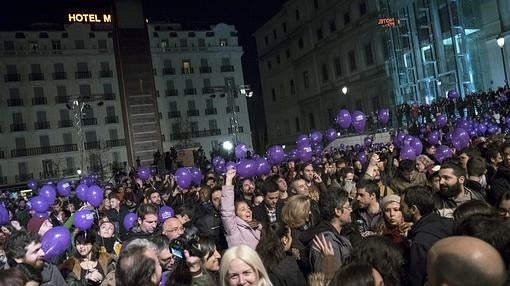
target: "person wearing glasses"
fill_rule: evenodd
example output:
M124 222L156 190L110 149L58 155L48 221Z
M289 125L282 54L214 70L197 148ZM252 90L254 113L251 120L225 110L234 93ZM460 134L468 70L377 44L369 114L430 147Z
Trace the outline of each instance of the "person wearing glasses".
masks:
M175 217L172 217L165 220L162 227L162 234L166 236L170 241L175 239L182 235L184 233L185 229L183 225L180 220Z
M506 191L506 192L502 194L499 201L496 205L498 214L502 217L508 222L510 222L510 191Z

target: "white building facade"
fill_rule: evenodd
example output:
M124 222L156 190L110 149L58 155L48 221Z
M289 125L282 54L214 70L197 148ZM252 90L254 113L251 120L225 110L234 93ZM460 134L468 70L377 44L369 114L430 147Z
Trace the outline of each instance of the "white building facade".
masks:
M29 31L12 31L0 32L0 69L4 76L0 89L1 94L0 107L0 185L20 184L31 178L42 179L54 179L75 176L79 168L83 173L96 172L107 177L114 166L123 166L127 159L122 109L119 97L116 63L111 28L97 25L93 28L87 24L71 24L60 30L42 27ZM245 97L241 96L239 87L244 85L241 62L242 48L238 45L235 27L219 24L206 31L175 31L176 25L164 24L149 24L148 27L153 63L164 152L172 146L181 147L202 146L207 153L216 145L233 138L230 120L231 116L230 110L235 107L240 141L251 147L251 135ZM233 86L225 92L221 92L227 82Z

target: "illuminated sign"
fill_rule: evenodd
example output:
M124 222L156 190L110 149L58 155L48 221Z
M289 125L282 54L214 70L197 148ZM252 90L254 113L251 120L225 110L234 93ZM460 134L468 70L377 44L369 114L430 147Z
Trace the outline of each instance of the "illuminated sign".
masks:
M379 18L377 24L384 27L393 27L399 24L400 24L400 20L392 17L388 17L386 18Z
M68 20L69 22L78 23L111 23L111 14L101 14L103 15L93 14L75 13L73 14L69 13L68 16Z

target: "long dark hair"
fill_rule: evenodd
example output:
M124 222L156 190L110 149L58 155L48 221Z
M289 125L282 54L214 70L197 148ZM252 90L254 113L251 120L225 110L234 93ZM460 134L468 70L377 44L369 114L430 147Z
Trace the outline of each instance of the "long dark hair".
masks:
M92 244L91 256L90 260L92 261L96 261L99 259L100 253L100 247L98 243L96 241L96 236L92 231L86 230L88 231L79 231L76 235L74 239L75 245L74 257L81 261L84 259L78 252L76 246L79 244Z
M373 286L375 283L372 272L372 265L365 263L353 263L343 267L337 272L332 280L329 284L331 286Z
M283 246L281 242L281 238L285 236L289 236L290 228L280 223L276 222L265 226L259 243L257 246L256 250L260 257L263 263L270 272L273 269L285 258L285 251Z

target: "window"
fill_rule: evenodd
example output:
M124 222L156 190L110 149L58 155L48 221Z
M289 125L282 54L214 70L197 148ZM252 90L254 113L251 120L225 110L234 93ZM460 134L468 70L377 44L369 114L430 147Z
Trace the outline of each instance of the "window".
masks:
M286 49L285 55L286 53L286 58L289 59L290 57L290 49Z
M341 61L340 57L336 57L334 60L334 65L335 75L337 78L341 77L342 74Z
M209 98L210 99L206 99L206 109L210 109L214 108L213 100Z
M303 74L303 80L304 88L309 88L309 76L308 71L304 71Z
M296 9L295 11L295 15L296 21L299 21L300 19L300 14L299 9Z
M59 111L60 116L60 120L63 121L69 120L70 116L69 115L69 110L65 109L63 109ZM68 144L66 143L65 143L63 144ZM71 144L70 142L69 144ZM65 140L65 137L64 138Z
M160 43L160 47L164 49L168 47L168 40L164 39L165 40L161 40Z
M367 8L366 3L364 0L363 2L359 3L359 12L360 16L362 16L366 14L367 12Z
M222 66L229 66L231 65L230 60L230 58L227 58L223 57L222 60Z
M7 66L6 64L6 68L7 74L13 75L17 74L17 66L12 64L8 64Z
M192 73L192 69L190 60L183 60L182 65L182 73L185 74L190 74Z
M54 65L54 69L55 73L64 73L64 65L61 63L55 63Z
M324 64L321 66L322 78L323 82L327 82L329 79L328 71L327 66L328 65Z
M105 39L99 39L98 42L98 49L107 49L107 43Z
M169 110L170 112L174 112L178 110L177 107L177 103L172 101L170 101L169 104Z
M374 60L373 55L372 48L370 43L364 45L364 49L365 55L366 65L372 65L374 64Z
M43 87L34 87L33 90L35 99L36 98L40 98L44 97L44 91Z
M319 0L314 0L314 9L317 11L319 8Z
M81 84L83 85L79 85L79 94L84 97L90 97L91 95L91 89L90 85L86 84Z
M349 64L349 68L351 72L356 70L357 69L355 53L354 51L350 51L348 54Z
M82 40L75 40L75 48L78 49L83 49L85 48L84 41Z
M73 144L72 139L72 134L70 133L64 133L62 134L63 138L63 141L64 145L69 145Z
M47 120L46 111L37 111L36 115L37 117L37 122L46 122Z
M282 25L283 32L286 33L287 31L287 27L286 22L283 22Z
M296 132L299 132L300 130L300 124L299 117L296 117L295 120Z
M73 169L75 168L74 159L73 157L66 157L66 163L67 169Z
M20 98L20 93L19 88L9 88L9 94L11 99L16 99Z
M16 112L12 114L12 119L13 123L17 124L19 123L23 123L23 116L21 112Z
M167 80L166 82L166 86L168 90L170 90L174 89L174 81L172 80Z
M219 39L219 45L222 46L228 46L228 40L226 39Z
M280 64L280 55L277 55L276 58L276 63L279 64Z
M323 39L323 33L322 28L318 28L316 31L317 40L319 41Z
M28 172L28 163L26 162L18 162L18 167L19 175L20 179L24 180L29 178L25 178L29 175Z
M62 49L61 45L61 41L59 40L52 40L52 49L55 50L60 50Z
M109 136L110 140L117 140L118 138L118 133L117 129L109 129Z
M330 22L329 20L328 26L329 24L329 29L332 34L334 32L338 29L336 29L336 24L335 20L331 20Z
M195 132L199 131L198 124L199 123L195 121L191 121L190 124L190 126L191 132Z
M14 48L15 50L14 43L13 41L6 41L8 40L4 41L4 50L14 50Z
M111 117L115 116L115 107L113 106L108 106L107 105L106 110L107 117Z
M64 98L67 96L66 86L57 86L57 97Z
M188 89L192 89L193 87L193 80L191 79L186 79L185 82L185 88Z
M87 72L89 71L88 67L88 63L84 62L78 62L77 65L77 71L80 72Z
M187 47L187 39L183 38L185 39L180 39L180 47Z
M36 41L29 41L29 47L31 52L36 52L38 49L38 42Z
M272 66L272 64L270 60L268 60L267 65L269 70L271 70Z
M203 38L199 38L198 41L198 47L205 47L205 39Z
M291 95L295 95L295 84L293 79L291 79L289 83L290 87L290 91Z
M268 41L268 37L267 34L264 38L265 45L267 46L269 42Z
M103 86L103 90L104 94L108 94L109 95L113 94L113 88L111 83L104 83Z
M351 20L350 18L350 14L351 13L347 12L346 13L345 12L343 16L344 20L344 25L348 25L349 24Z
M217 120L210 120L208 121L209 129L209 130L213 130L218 129L217 122Z
M303 39L301 37L298 41L298 45L299 49L303 49L304 45Z
M110 67L109 62L102 62L100 63L101 69L101 71L110 71Z
M195 110L196 108L195 102L194 100L190 100L186 103L188 104L188 110Z
M275 88L273 88L271 89L272 101L275 102L276 102L276 93Z
M315 120L314 115L313 113L309 113L309 128L312 129L316 128L315 125Z
M200 61L200 66L202 67L206 67L210 66L208 64L208 59L206 58L201 58Z

